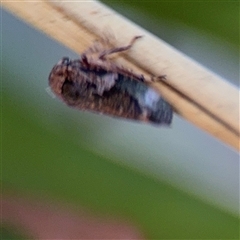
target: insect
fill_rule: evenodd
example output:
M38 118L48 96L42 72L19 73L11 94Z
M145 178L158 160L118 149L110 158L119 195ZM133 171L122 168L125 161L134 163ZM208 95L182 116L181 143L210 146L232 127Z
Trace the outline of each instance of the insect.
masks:
M53 68L49 76L49 84L53 93L69 106L82 110L88 110L97 113L105 114L126 119L136 120L158 124L170 125L172 121L173 110L169 103L164 100L159 93L147 85L144 76L136 73L116 64L112 60L107 59L108 55L129 50L140 36L135 36L127 46L106 49L103 45L96 43L82 54L78 60L71 60L66 57L62 58Z

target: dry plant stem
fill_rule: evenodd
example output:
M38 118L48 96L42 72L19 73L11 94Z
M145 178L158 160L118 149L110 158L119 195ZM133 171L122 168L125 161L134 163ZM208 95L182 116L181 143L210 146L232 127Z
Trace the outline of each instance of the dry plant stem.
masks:
M135 36L143 35L144 37L136 43L132 49L121 55L121 57L113 60L147 76L155 76L166 75L168 80L151 83L173 106L176 112L188 120L236 149L240 149L239 140L239 90L218 76L203 67L186 56L151 34L118 14L104 5L96 1L85 2L77 1L68 2L60 0L56 1L47 1L41 0L34 2L23 1L19 2L2 1L2 6L73 50L80 53L90 46L94 40L99 39L109 34L108 29L115 38L110 39L113 46L124 46Z

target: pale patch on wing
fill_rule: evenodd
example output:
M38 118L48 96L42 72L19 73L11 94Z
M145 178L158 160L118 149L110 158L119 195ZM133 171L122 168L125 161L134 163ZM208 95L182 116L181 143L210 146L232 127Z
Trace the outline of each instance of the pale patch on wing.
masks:
M154 90L149 88L146 92L144 96L144 105L154 110L156 110L158 101L159 101L160 97L158 93Z

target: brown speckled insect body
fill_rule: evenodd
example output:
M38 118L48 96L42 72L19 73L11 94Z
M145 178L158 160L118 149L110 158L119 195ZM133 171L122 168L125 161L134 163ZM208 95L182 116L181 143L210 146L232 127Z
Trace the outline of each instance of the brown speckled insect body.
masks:
M95 45L91 48L81 55L80 59L72 60L66 57L61 60L58 64L54 66L49 76L49 84L53 92L68 105L76 108L80 110L89 110L94 112L101 113L123 118L150 122L158 124L164 124L169 125L172 120L172 108L157 92L146 84L144 77L117 65L111 61L106 59L107 55L114 53L128 50L139 37L135 37L128 46L109 49L105 49L100 45ZM97 57L91 57L97 53Z

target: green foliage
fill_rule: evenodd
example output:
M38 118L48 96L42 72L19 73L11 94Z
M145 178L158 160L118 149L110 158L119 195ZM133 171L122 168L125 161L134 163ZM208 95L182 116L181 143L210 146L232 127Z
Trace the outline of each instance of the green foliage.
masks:
M212 1L158 1L154 0L142 1L137 1L121 0L117 5L116 1L109 0L105 0L101 1L108 4L112 7L120 11L124 16L124 9L133 9L137 12L145 12L143 13L152 17L150 18L162 21L169 21L177 23L181 23L199 30L204 31L223 39L237 46L239 45L239 13L240 5L239 1L220 1L216 0Z
M12 239L24 240L29 239L29 235L27 238L27 235L24 233L23 233L21 229L19 229L15 226L10 225L8 224L2 223L0 227L1 240L14 240Z
M197 237L202 239L225 238L238 238L238 219L233 217L195 199L165 184L157 182L124 167L116 164L85 149L80 147L67 134L62 138L41 127L37 111L30 110L14 99L4 94L3 123L3 167L2 178L4 189L10 186L23 193L30 194L41 197L44 195L63 200L75 205L84 206L106 214L117 215L132 219L146 234L150 238L181 238L192 239Z

